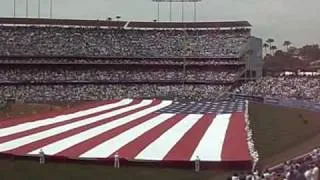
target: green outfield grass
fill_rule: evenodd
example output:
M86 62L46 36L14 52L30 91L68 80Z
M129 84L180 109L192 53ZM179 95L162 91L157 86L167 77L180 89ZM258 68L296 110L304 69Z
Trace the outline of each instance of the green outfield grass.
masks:
M255 143L260 155L260 167L279 163L287 159L306 152L315 146L320 144L320 117L318 113L302 110L276 107L258 104L250 104L249 108L249 112L251 123L254 133L254 137ZM13 160L0 159L0 180L19 180L23 179L38 180L86 180L90 179L105 180L125 180L130 179L145 180L168 180L172 179L177 180L192 180L196 179L207 180L224 179L229 175L233 172L225 172L205 171L198 174L190 170L168 169L140 167L124 167L120 169L114 169L111 167L91 165L67 164L61 164L51 163L41 166L35 161ZM43 108L25 108L25 114L36 113L43 111ZM9 114L13 117L22 115L18 110L14 110Z
M49 163L44 165L39 165L37 161L9 160L0 160L0 179L3 180L69 180L137 180L194 180L199 179L203 180L226 179L230 172L203 171L199 173L189 170L170 169L138 167L123 167L119 169L115 169L109 166L93 165L64 164Z
M255 144L260 156L260 166L266 166L281 163L286 160L310 151L311 149L320 144L320 113L305 110L271 106L272 105L250 104L249 112L249 116L252 123L251 125L253 130L254 136Z

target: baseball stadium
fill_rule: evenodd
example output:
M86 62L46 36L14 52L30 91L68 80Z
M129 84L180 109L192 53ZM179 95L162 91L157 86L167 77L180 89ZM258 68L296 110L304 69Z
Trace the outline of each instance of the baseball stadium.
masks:
M157 10L158 19L151 21L125 20L120 17L94 20L58 18L52 17L52 6L49 17L37 17L16 17L16 6L13 17L0 17L0 179L8 180L23 179L120 179L193 179L272 180L297 179L301 176L307 180L318 180L318 168L320 164L320 79L315 56L320 58L319 45L308 45L296 49L289 40L284 42L285 51L277 49L272 38L265 40L252 34L255 27L248 20L216 21L197 21L197 5L200 0L188 1L193 4L194 21L184 21L182 8L182 21L172 21L172 3L187 3L187 1L154 0ZM170 21L160 21L160 3L170 3Z

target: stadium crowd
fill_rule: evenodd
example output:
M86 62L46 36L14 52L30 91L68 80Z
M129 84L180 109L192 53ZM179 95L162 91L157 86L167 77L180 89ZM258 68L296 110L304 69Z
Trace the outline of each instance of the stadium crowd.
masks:
M217 82L233 82L237 76L236 71L213 71L203 70L205 71L197 70L187 70L184 77L183 68L177 69L153 68L149 68L145 71L143 68L130 70L121 69L103 68L86 68L80 69L75 67L69 68L60 68L62 67L50 68L30 67L28 68L0 68L0 82L49 82L69 82L82 81L93 82L97 81L110 82L147 82L170 81L174 81L174 82L183 80L191 82L206 82L210 83Z
M133 97L167 97L165 96L194 100L203 100L207 99L211 100L223 92L229 92L231 88L230 84L212 85L218 82L233 82L236 78L238 74L234 71L204 71L192 70L186 71L185 82L200 82L213 83L210 85L199 85L195 84L187 85L184 90L182 85L173 84L171 85L156 84L160 82L181 82L183 78L183 74L182 70L178 71L167 69L148 69L148 71L115 69L74 69L34 68L26 69L9 68L7 69L0 69L0 83L4 83L1 87L1 95L4 95L8 88L13 92L18 91L14 95L19 99L23 99L19 94L30 94L25 97L28 101L32 101L31 97L42 96L37 98L48 100L50 96L56 100L81 100L85 98L89 100L112 98L116 97L121 98L126 96ZM291 99L306 100L314 102L320 100L320 80L316 77L274 77L268 76L258 80L245 83L231 91L235 93L252 96L269 97L284 99ZM21 83L58 83L61 85L43 85L40 91L37 90L40 86L33 85L23 86L18 84ZM93 85L94 82L113 83L109 84ZM16 82L16 86L5 86L7 82L15 84ZM121 82L128 82L132 84L121 84ZM64 95L58 95L60 92L65 92ZM66 85L69 83L73 83L73 85ZM140 85L134 83L145 83ZM34 95L35 91L39 95Z
M52 56L85 56L136 57L146 57L150 58L155 57L224 57L238 56L246 43L247 39L250 35L249 31L208 31L192 30L188 31L174 30L136 30L114 29L86 28L39 27L0 26L0 55L10 56L11 55L18 55L37 56L41 55Z
M285 162L273 168L271 168L261 171L256 170L252 173L253 172L245 173L235 173L231 176L226 179L231 180L319 180L320 154L320 147L317 147L310 153L298 158L291 160Z
M11 56L10 59L1 59L0 63L78 63L143 64L177 64L181 65L185 62L180 57L197 57L197 60L186 60L186 65L213 64L217 65L228 64L236 64L244 61L237 61L236 58L247 43L251 31L243 30L214 31L210 30L160 30L114 29L91 28L28 26L0 26L0 56ZM83 81L88 82L100 81L109 82L140 82L179 81L183 79L187 82L204 82L208 83L221 82L233 82L238 75L236 71L213 71L187 70L185 77L182 71L162 68L144 68L148 71L120 69L92 69L39 68L4 68L0 69L0 83L13 82L53 82L58 83ZM276 77L268 76L258 80L244 83L234 90L235 93L254 96L320 100L320 81L313 77ZM141 85L142 89L133 97L144 96L153 96L158 89L155 84ZM113 86L114 92L122 92L126 85L98 85L102 87ZM44 58L50 56L57 56L84 57L75 59L53 58ZM209 92L213 94L219 94L221 89L230 89L228 84L227 87L208 85L210 87L219 87L217 92ZM72 85L82 89L90 89L92 85ZM45 85L49 92L55 92L56 86ZM26 59L14 59L12 56L34 56ZM184 91L185 96L192 99L197 93L188 94ZM207 98L206 93L197 96L194 100L203 98ZM96 57L113 57L116 59L100 59ZM214 58L220 59L214 61L200 58ZM26 90L39 88L30 86ZM174 89L180 85L169 85ZM114 57L129 57L134 59L118 58ZM105 95L98 95L103 98L110 97ZM193 90L198 85L191 85ZM231 58L226 61L223 57ZM46 56L42 59L38 56ZM159 91L161 95L166 94ZM16 89L21 89L17 85Z
M320 79L317 77L293 76L286 77L282 76L272 77L273 76L268 76L257 80L248 82L243 84L238 88L235 89L235 92L241 94L253 96L260 96L264 97L268 96L271 97L275 97L285 99L289 98L294 99L308 99L314 101L320 101Z
M2 64L35 64L58 63L59 67L52 65L45 67L32 67L18 68L11 66L0 69L0 80L2 84L0 89L1 101L11 98L21 101L67 101L104 99L129 97L133 98L148 97L160 97L196 100L211 100L230 89L230 85L213 85L217 82L233 82L238 75L237 71L187 70L184 75L181 65L202 65L230 65L242 63L236 59L245 47L251 32L247 30L189 30L185 31L179 30L154 30L121 29L117 28L113 29L68 27L20 26L0 26L0 55ZM125 68L119 69L101 68L61 68L63 63L68 64L95 64L177 64L181 66L175 70L163 68L155 68L143 67L144 71L140 69L129 70ZM163 81L176 82L178 84L155 84ZM196 57L196 60L187 59L185 62L182 57ZM180 85L183 80L187 85ZM208 60L208 58L216 58L217 60ZM200 82L204 83L200 85L194 84ZM34 83L44 83L38 86ZM122 82L131 84L121 84ZM207 83L211 85L203 85Z
M73 85L22 85L2 86L0 89L0 97L4 99L14 99L21 102L46 102L59 101L68 102L80 100L96 100L116 98L167 98L174 99L195 100L199 101L204 100L213 100L222 93L229 90L230 86L216 85L187 85L189 84L181 85L168 85L146 84L132 84L130 85L118 84L98 85L92 84L77 84Z
M197 59L193 58L194 59L188 59L184 62L182 58L160 59L156 58L152 59L139 59L113 58L109 59L95 58L78 58L74 59L66 58L25 58L21 59L15 58L7 58L5 57L0 59L0 64L100 64L123 64L128 65L126 64L153 65L184 65L182 64L189 65L242 65L245 63L242 61L236 60L228 58L229 59L200 59L202 58Z

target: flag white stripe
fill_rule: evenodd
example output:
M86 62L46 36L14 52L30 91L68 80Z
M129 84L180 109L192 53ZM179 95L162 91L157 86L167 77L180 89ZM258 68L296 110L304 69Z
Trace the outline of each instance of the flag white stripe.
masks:
M75 122L61 126L57 127L37 133L26 136L7 142L0 144L0 151L7 151L36 141L68 131L73 129L93 123L108 118L127 112L144 106L148 105L152 103L152 100L143 100L141 103L126 107L113 111L103 114L89 118L85 119Z
M58 153L75 145L94 137L107 131L125 124L135 120L144 116L160 109L167 106L172 102L168 101L162 101L160 104L153 106L137 112L124 117L118 119L109 123L104 124L77 134L61 140L48 145L42 148L46 154L51 155L57 154ZM40 150L40 148L38 149L33 151L28 154L38 154Z
M204 115L198 114L190 114L184 118L172 127L169 129L162 135L157 139L154 141L149 145L135 157L135 159L142 160L162 160L166 155L183 136L188 130L194 126L194 124Z
M198 155L200 159L204 161L221 161L221 155L224 142L224 141L228 127L230 120L231 114L218 114L208 128L204 135L201 139L190 160L195 160Z
M108 157L113 153L122 147L134 140L140 136L144 133L155 127L165 121L174 116L176 114L160 114L159 116L155 117L128 130L109 140L104 142L88 151L84 153L79 157L84 158L103 158Z
M52 118L48 118L31 122L23 123L18 125L0 129L0 137L1 137L21 132L29 130L35 128L60 122L61 122L84 116L103 111L107 110L121 106L129 104L133 100L131 99L125 99L118 102L110 104L104 105L89 109L69 114L60 115Z

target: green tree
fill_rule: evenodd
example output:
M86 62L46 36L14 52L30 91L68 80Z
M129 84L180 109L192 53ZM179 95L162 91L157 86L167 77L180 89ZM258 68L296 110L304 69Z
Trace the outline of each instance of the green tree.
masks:
M269 47L270 46L266 43L264 43L263 46L265 52L267 55L267 51Z
M274 45L270 47L270 50L273 55L276 49L277 51L277 47Z
M288 52L287 53L291 55L297 55L298 52L299 54L299 49L293 46L291 46L288 48Z
M284 56L286 54L281 50L276 50L274 54L274 56Z
M300 55L306 58L306 59L313 60L318 60L320 57L320 49L318 44L313 44L315 45L306 45L301 48L300 49Z
M289 47L292 43L289 41L284 41L283 46L285 46L287 50L288 53Z
M271 46L272 48L272 43L276 42L275 41L274 39L270 38L268 38L266 42L267 43L269 44L270 55L272 51Z

